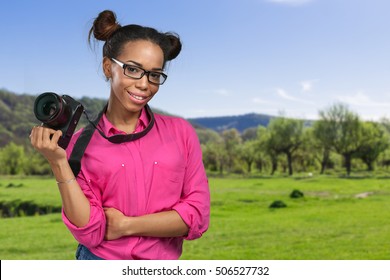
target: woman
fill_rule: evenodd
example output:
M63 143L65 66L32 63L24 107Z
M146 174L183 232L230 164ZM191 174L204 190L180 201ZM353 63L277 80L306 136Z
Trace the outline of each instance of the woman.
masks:
M110 84L110 93L108 104L86 149L81 162L81 169L76 178L69 165L68 159L81 132L75 133L66 151L57 145L62 132L45 127L33 127L31 134L31 144L48 160L58 185L63 205L63 221L79 243L76 255L78 259L177 259L181 256L183 239L197 239L208 229L210 200L208 183L202 161L201 149L195 132L189 123L180 118L153 114L147 105L167 78L163 71L167 62L177 57L181 49L180 38L174 34L161 33L151 28L134 25L121 26L117 23L115 14L111 11L102 11L95 20L89 34L89 41L93 35L98 40L104 41L103 52L103 71ZM113 143L105 139L115 135L135 134L145 134L137 140Z

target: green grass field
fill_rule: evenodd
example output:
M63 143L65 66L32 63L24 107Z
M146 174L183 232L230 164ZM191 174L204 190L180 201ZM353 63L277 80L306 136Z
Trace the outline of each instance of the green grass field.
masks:
M315 176L311 177L241 178L210 178L210 183L212 203L210 228L203 237L197 240L185 242L182 259L223 260L237 260L241 259L256 260L367 260L390 259L390 178L367 177L345 178ZM0 259L74 259L74 252L77 245L73 238L61 221L60 213L47 215L0 219ZM0 178L0 201L10 201L18 199L25 201L34 201L43 205L60 205L60 198L53 179L31 178L22 179L12 178ZM282 200L288 207L270 210L269 205L276 200ZM303 198L293 199L288 196L295 188L305 193ZM356 198L361 193L369 193L366 198ZM8 187L12 183L16 187Z

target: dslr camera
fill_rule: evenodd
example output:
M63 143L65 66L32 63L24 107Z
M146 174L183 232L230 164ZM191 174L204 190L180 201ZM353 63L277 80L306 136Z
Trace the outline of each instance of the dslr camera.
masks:
M52 92L44 92L35 99L34 106L34 113L37 119L43 123L43 126L62 131L62 135L57 144L64 149L66 149L76 128L84 109L83 105L72 98L72 97L65 95L60 96Z

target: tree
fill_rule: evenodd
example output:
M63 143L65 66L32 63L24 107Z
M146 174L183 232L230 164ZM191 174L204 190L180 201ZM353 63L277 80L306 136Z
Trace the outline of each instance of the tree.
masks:
M313 135L313 127L309 127L303 129L302 143L299 148L294 155L294 170L301 172L306 172L313 169L318 168L317 160L319 155L321 154L321 150L318 146Z
M23 169L24 154L24 150L23 146L19 146L12 142L8 143L5 147L1 149L1 160L0 160L2 168L0 171L0 173L6 174L15 175L22 171Z
M293 156L296 151L302 143L303 131L303 120L289 119L284 117L280 117L271 120L268 127L269 133L269 138L267 142L267 148L275 154L284 153L286 156L288 168L288 173L290 176L293 175L293 168L292 166Z
M39 153L36 151L32 149L27 149L25 153L26 155L23 162L23 168L24 174L29 175L48 175L52 174L52 172L49 164L45 158Z
M224 151L222 150L221 152L221 146L213 142L209 142L205 144L202 144L203 156L203 161L206 169L210 171L219 171L220 174L222 174L224 169L224 161L220 159L224 156Z
M210 129L196 129L196 132L199 139L199 142L202 144L206 144L210 142L217 142L221 140L221 136L215 131Z
M320 119L314 123L312 131L313 139L312 144L318 152L314 154L320 154L315 157L319 160L321 165L321 169L320 174L324 173L330 159L330 155L334 138L336 137L336 130L334 125L332 122L325 119Z
M257 127L251 127L246 129L242 132L241 137L243 141L244 142L257 139L257 135L258 129Z
M270 158L271 164L271 170L270 174L273 175L276 171L278 167L278 157L280 153L279 151L275 150L275 146L273 144L271 136L268 130L266 130L262 135L260 140L260 144L262 148L268 156Z
M213 131L209 131L209 132L201 135L200 139L203 139L202 147L203 157L204 164L206 168L211 171L218 171L222 175L225 169L227 161L227 153L225 149L224 142L221 136L217 133Z
M358 150L357 155L367 166L368 171L374 171L374 163L382 152L386 150L389 146L389 135L385 132L384 127L377 123L371 122L364 122L362 127L363 133L361 144Z
M343 104L336 104L324 111L320 111L320 119L324 122L328 132L331 134L331 146L337 153L343 156L347 174L349 176L351 172L352 162L353 157L356 155L360 148L363 134L362 125L358 115L352 112Z
M238 156L239 151L239 147L242 141L239 133L238 130L233 128L233 129L226 130L222 132L223 146L226 152L226 156L228 171L232 171L233 169L234 163Z
M254 140L250 140L245 142L240 146L240 154L239 152L240 157L247 165L247 172L250 173L251 173L252 169L251 170L252 165L256 158L256 147L258 146L256 141Z

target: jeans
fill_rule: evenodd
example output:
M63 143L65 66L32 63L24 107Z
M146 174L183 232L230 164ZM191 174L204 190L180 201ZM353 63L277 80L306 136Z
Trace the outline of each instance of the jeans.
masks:
M79 244L76 251L76 259L79 260L103 260L103 259L97 256L90 252L88 248L83 245Z

